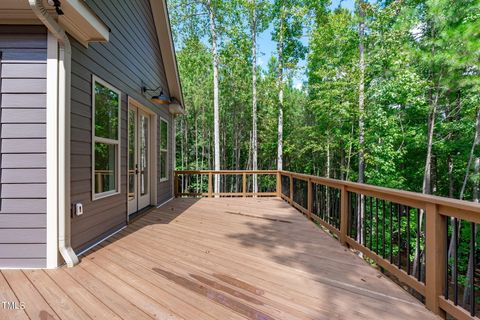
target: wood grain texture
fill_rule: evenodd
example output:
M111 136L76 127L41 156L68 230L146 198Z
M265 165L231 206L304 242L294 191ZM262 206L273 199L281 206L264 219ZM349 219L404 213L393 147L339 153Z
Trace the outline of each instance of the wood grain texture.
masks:
M32 280L34 287L48 285L48 289L41 287L30 289L40 294L60 318L67 319L77 306L91 318L104 319L134 318L139 319L279 319L287 320L310 319L438 319L416 299L344 247L279 198L205 198L201 199L176 199L142 217L82 257L81 263L74 268L31 272L26 272L26 277L19 275L11 290L25 294L23 281ZM11 273L23 273L19 269L6 274L7 279L15 277ZM26 314L34 313L38 307L34 305Z

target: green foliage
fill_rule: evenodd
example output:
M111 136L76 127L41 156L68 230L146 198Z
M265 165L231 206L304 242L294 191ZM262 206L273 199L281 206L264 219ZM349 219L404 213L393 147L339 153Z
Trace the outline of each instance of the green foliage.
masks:
M277 140L278 74L281 65L286 70L284 85L284 161L286 169L355 181L357 177L358 127L358 18L355 13L341 8L330 9L330 1L322 0L310 1L236 0L212 2L221 36L219 43L220 67L221 167L227 169L246 169L251 167L251 137L252 61L251 40L253 7L257 14L257 33L272 28L272 39L282 46L283 54L279 63L278 56L272 58L264 69L258 67L258 162L261 169L275 168ZM427 148L427 118L433 102L438 104L434 129L432 171L432 189L435 194L458 197L475 132L475 118L479 103L480 5L474 0L455 2L447 0L408 0L365 3L366 24L365 143L366 179L367 183L421 192ZM177 121L177 167L188 169L212 168L213 107L212 64L205 1L174 0L169 2L187 114ZM302 89L294 88L293 81L297 63L307 56L306 81ZM470 172L465 197L471 198L475 175ZM299 41L304 33L308 35L308 48Z
M221 169L251 169L252 105L252 62L253 8L257 9L256 33L271 29L272 38L277 44L277 50L264 69L258 66L257 100L258 104L258 169L276 169L279 90L283 89L284 129L283 133L284 169L353 181L358 179L359 123L359 50L358 13L340 8L331 10L329 0L210 0L173 0L169 3L185 102L186 115L177 120L177 169L213 169L213 61L207 7L214 11L219 37L220 127ZM381 0L362 3L365 26L365 137L364 150L366 183L388 187L421 192L424 179L428 144L428 121L434 119L431 170L431 188L433 194L458 198L465 176L468 180L463 198L474 200L480 177L467 165L473 144L473 158L480 158L480 150L474 143L477 116L480 105L480 6L479 0ZM382 221L386 224L366 235L372 238L385 236L386 242L375 249L379 252L385 250L406 259L407 252L400 252L410 243L409 260L413 264L418 212L414 208L392 217L375 202L367 211L379 215L365 225L367 229ZM471 225L461 222L458 256L460 282L466 283ZM293 82L299 61L306 58L307 64L303 88L295 87ZM191 191L206 192L207 182L205 177L193 179L189 184ZM241 176L233 176L222 182L234 191L241 190ZM276 183L272 177L259 181L259 190L271 190ZM300 41L303 36L308 36L308 47ZM425 244L422 239L418 244L422 253ZM247 181L250 191L252 181Z

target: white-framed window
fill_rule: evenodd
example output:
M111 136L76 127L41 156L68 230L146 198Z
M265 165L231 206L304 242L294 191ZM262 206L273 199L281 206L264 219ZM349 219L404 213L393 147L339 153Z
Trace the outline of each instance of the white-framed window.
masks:
M94 75L92 77L92 196L94 200L120 193L120 128L121 92L117 89Z
M160 153L160 181L167 181L168 179L168 152L169 132L168 123L165 119L161 118L160 119L160 141L159 145Z

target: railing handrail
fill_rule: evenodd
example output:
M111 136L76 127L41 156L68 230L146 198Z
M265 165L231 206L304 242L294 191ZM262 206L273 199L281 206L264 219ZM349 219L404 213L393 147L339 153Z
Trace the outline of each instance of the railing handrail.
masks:
M378 186L367 184L329 178L320 177L312 175L297 173L283 170L279 172L283 175L290 175L305 180L311 179L312 182L317 182L339 188L343 186L347 187L351 191L373 192L389 196L395 196L395 201L402 203L402 199L412 200L424 203L421 209L425 209L425 204L427 203L439 205L441 211L442 208L452 208L456 210L460 209L474 214L478 214L478 217L472 217L472 222L476 222L480 223L480 204L475 202L450 198L439 196L424 194L416 192ZM447 214L455 214L449 212ZM408 205L408 202L403 204Z
M208 173L217 174L237 174L239 175L244 173L249 174L275 174L279 172L278 170L216 170L175 170L174 172L177 174L210 174Z
M272 174L291 175L297 178L323 184L340 189L344 186L350 191L375 192L375 196L385 196L386 200L391 196L395 197L395 201L407 205L412 204L412 201L417 202L413 205L422 209L426 209L426 203L439 205L439 212L447 214L454 215L455 211L462 210L479 216L470 217L472 222L480 223L480 204L475 202L450 198L439 196L424 194L418 192L408 191L362 183L348 181L322 177L283 170L218 170L175 170L175 174L227 174L231 175L252 174ZM453 212L443 212L451 208Z

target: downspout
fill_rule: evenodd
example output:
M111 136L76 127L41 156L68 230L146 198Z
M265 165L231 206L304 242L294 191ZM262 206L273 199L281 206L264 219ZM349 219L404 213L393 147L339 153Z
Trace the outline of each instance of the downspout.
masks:
M60 253L68 267L72 267L80 261L71 247L70 202L70 161L68 156L70 153L70 111L71 97L70 93L71 89L71 47L69 39L65 32L48 12L43 5L41 0L29 0L30 7L39 20L40 20L60 43L59 50L59 79L64 79L64 81L59 80L58 87L58 130L58 188L57 192L58 200L58 244Z

